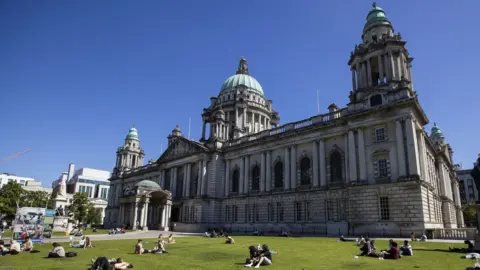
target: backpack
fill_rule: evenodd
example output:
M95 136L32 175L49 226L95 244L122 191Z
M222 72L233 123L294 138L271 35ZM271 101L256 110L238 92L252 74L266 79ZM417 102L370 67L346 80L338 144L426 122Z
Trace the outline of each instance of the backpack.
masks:
M77 255L77 253L75 252L66 252L65 256L68 257L76 257Z

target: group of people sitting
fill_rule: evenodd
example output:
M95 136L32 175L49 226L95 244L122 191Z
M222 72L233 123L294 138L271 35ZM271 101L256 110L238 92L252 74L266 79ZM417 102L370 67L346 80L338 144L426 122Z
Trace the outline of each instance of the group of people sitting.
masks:
M382 250L379 252L377 252L375 244L375 240L371 240L368 238L365 239L361 238L357 243L357 245L363 245L360 249L361 253L357 256L364 256L373 257L381 259L398 259L402 256L413 256L413 250L411 245L410 245L408 240L405 240L403 246L399 247L397 243L390 238L388 250Z
M269 249L268 245L264 244L261 247L259 243L257 247L253 246L249 246L249 255L251 255L247 258L244 266L249 267L260 268L260 266L272 265L273 262L272 255L277 253Z
M28 237L27 237L21 246L19 242L13 240L8 248L5 246L5 242L2 240L0 240L0 255L3 256L8 254L12 255L16 255L20 253L21 252L29 252L33 251L33 247L34 245L32 240Z
M94 247L92 241L91 242L90 237L83 236L81 240L80 240L78 244L73 244L73 239L74 238L70 237L70 247L75 248L92 248Z

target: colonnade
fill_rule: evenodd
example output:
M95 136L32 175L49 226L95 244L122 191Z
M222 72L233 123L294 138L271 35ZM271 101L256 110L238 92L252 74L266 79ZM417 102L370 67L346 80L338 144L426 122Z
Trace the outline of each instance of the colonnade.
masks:
M145 227L149 225L157 225L164 230L168 230L171 213L172 204L169 199L165 205L153 204L152 206L151 203L150 198L135 198L134 202L126 202L120 204L118 225L122 226L128 224L135 227L138 221L140 227Z

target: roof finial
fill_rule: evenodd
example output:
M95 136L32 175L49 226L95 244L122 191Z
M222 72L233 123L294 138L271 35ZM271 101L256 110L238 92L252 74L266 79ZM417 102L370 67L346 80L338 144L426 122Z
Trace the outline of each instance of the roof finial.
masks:
M434 122L434 126L437 126L436 123L437 122Z
M377 7L377 3L375 2L373 2L372 7L375 8Z
M135 124L133 124L132 127L135 128Z
M242 74L249 75L247 62L244 56L242 56L241 60L240 60L238 68L236 74Z

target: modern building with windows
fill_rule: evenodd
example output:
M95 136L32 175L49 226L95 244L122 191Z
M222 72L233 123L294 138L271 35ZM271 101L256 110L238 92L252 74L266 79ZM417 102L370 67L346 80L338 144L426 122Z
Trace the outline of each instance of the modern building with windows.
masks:
M7 173L1 173L0 176L0 188L1 188L5 185L10 182L14 182L18 183L22 187L26 185L28 181L33 181L34 183L35 179L34 178L17 176L18 175Z
M144 151L141 147L137 129L131 128L122 147L117 149L116 163L111 179L111 189L105 218L106 226L117 226L140 223L143 228L166 229L174 222L178 231L202 231L208 228L257 229L261 231L322 231L329 234L348 233L353 228L358 232L383 232L397 235L401 232L421 232L426 229L463 227L459 187L453 164L452 150L436 123L429 134L424 128L429 122L412 83L411 65L413 61L400 34L395 32L383 9L374 4L363 27L362 40L349 55L348 68L351 72L351 89L344 90L350 102L341 108L332 103L328 108L328 112L295 122L280 125L279 113L273 109L273 101L267 98L268 91L251 75L246 59L241 59L236 73L224 81L218 95L212 98L201 114L203 120L202 135L199 142L186 138L177 126L168 137L168 147L158 160L143 165Z
M460 196L462 205L464 205L479 200L479 196L477 188L474 182L473 176L471 175L472 169L464 169L460 167L458 167L456 171L459 180Z
M61 197L57 196L56 205L57 208L61 206L64 207L70 205L73 199L73 195L77 193L86 193L91 203L93 203L96 208L102 208L102 221L104 217L110 186L110 172L106 171L88 168L82 168L75 170L75 165L71 163L67 172L62 173L59 178L52 183L52 188L58 189L63 185L65 185L66 194L61 194Z

